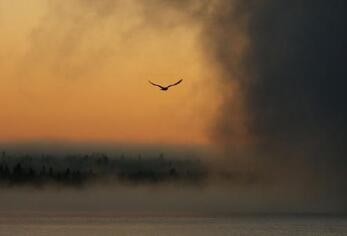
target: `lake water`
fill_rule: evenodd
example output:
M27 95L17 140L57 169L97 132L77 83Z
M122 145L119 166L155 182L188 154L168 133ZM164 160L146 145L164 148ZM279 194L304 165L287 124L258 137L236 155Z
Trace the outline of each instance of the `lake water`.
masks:
M347 235L347 218L343 217L321 216L237 216L221 218L191 217L138 217L100 216L83 215L77 216L32 216L28 215L24 216L2 216L0 218L0 235L33 235L37 236L50 235L81 235L85 236L92 235L167 235L210 235L261 236L288 236L293 235L298 236L343 235Z

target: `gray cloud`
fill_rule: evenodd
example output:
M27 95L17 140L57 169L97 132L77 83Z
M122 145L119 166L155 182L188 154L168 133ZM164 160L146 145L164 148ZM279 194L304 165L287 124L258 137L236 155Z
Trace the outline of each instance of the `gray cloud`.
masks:
M290 169L286 178L291 178L307 186L319 185L325 193L330 192L332 196L342 199L347 195L344 190L346 186L346 126L347 111L344 104L347 99L344 89L346 85L345 74L345 63L343 57L346 53L347 34L344 25L347 19L343 9L347 6L344 1L329 2L325 1L288 1L269 0L265 1L220 1L204 30L205 45L208 49L211 60L216 60L223 75L221 82L238 87L236 99L240 100L244 109L244 130L250 141L241 153L236 151L240 146L240 122L236 121L235 96L230 96L231 89L226 94L215 132L216 141L227 145L228 156L232 159L251 157L253 161L268 173L277 173L276 178L283 179L286 175L284 170ZM295 179L298 175L300 180Z

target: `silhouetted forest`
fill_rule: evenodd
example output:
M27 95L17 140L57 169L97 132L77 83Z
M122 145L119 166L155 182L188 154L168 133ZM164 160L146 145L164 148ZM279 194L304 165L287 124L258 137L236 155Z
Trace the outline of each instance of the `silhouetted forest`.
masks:
M88 183L95 182L137 184L149 183L153 184L167 182L178 182L190 184L198 184L205 180L207 176L207 171L205 167L199 160L181 159L166 159L162 153L156 157L150 157L142 158L141 155L134 157L128 157L123 155L116 157L111 157L102 153L96 153L85 155L67 155L63 157L57 157L50 155L42 155L38 156L28 155L10 155L2 151L0 165L0 186L5 187L9 186L24 185L43 186L49 184L54 184L76 186L80 186Z

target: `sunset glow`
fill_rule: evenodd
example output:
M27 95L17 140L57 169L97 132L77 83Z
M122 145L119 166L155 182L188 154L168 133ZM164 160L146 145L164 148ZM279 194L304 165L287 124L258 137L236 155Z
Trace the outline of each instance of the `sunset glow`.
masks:
M170 11L162 14L169 14L168 22L158 22L146 14L136 1L119 1L111 10L93 1L72 1L62 4L57 1L38 0L27 2L15 1L0 1L0 24L2 31L0 52L1 56L0 101L1 110L0 123L0 140L61 139L81 141L92 140L124 142L164 143L208 143L208 131L209 123L217 109L218 97L212 85L214 73L202 56L202 49L196 39L201 30L198 25L176 12ZM168 84L184 78L182 85L165 93L148 85L148 80Z

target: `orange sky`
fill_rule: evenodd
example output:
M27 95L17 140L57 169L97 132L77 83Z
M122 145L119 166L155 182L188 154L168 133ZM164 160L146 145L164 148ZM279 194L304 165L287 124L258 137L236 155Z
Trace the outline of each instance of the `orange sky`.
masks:
M202 48L198 41L199 26L178 12L171 11L149 14L141 8L136 0L104 1L78 0L65 1L55 0L0 0L0 25L2 33L0 40L0 140L62 139L78 141L103 141L153 143L194 144L208 144L208 127L215 114L219 98L215 89L214 71L204 59ZM147 84L149 80L165 84L177 81L180 77L184 79L183 84L165 93Z

